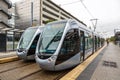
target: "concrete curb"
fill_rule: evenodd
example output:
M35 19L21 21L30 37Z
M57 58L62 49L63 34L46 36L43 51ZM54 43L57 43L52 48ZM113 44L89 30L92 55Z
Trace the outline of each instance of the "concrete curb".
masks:
M17 60L19 60L18 56L14 56L12 57L4 58L0 59L0 64L9 62Z

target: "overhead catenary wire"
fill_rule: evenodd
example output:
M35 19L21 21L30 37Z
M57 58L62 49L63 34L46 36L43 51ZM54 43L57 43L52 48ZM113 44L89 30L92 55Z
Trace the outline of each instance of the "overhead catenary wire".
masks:
M60 4L60 6L64 6L74 4L79 2L81 1L75 1L73 2L72 2L64 4Z
M64 4L60 4L60 6L64 6L74 4L80 2L81 2L82 5L86 10L90 16L94 19L94 17L90 11L87 7L83 2L83 0L78 0L80 1L76 1Z
M80 0L81 3L86 10L93 19L94 19L94 16L92 14L83 2L84 1Z
M90 11L87 7L83 2L83 0L79 0L79 1L72 2L60 5L60 6L64 6L74 4L80 2L81 2L82 5L90 16L91 16L92 19L89 21L91 21L94 28L94 32L96 29L97 21L98 19L94 17ZM95 24L92 22L95 21Z
M92 14L83 2L84 1L80 0L81 3L88 13L88 14L93 18L89 20L93 23L92 24L95 32L96 29L97 23L97 20L99 19L95 18L94 17ZM95 19L95 25L93 22Z

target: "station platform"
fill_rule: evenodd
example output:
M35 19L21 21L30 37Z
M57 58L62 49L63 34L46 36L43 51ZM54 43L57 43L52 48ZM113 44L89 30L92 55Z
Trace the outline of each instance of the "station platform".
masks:
M9 52L0 52L0 59L3 58L11 57L16 56L17 56L16 53L16 51L11 51Z
M0 52L0 63L4 63L12 61L18 60L18 55L17 57L16 51L11 51L9 52Z
M62 78L60 79L63 80L68 80L66 79L71 80L120 80L120 47L116 45L112 44L114 43L109 43L109 45L104 46L104 47L101 51L97 51L95 54L91 56L90 59L85 60L84 62L79 65L74 69L67 74ZM91 60L92 58L91 57L95 56L94 55L95 55L97 56L92 60Z

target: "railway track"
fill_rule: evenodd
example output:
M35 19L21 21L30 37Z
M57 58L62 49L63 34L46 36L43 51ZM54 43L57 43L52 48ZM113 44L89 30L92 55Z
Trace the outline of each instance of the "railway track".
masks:
M7 63L1 64L0 65L0 80L58 80L71 70L72 69L61 71L46 71L40 68L35 62L36 61L31 61L25 62L21 60L17 61Z
M58 80L62 77L71 70L58 71L49 71L41 70L29 76L25 77L19 80Z
M14 69L23 67L34 63L33 61L25 62L24 62L21 60L17 61L15 61L7 63L1 64L0 65L0 74L4 72L6 72Z

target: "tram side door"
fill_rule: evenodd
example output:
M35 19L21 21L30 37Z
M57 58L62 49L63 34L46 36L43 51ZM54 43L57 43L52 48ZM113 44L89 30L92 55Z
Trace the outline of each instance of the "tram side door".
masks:
M80 61L84 61L85 57L85 41L84 32L82 31L80 31Z

